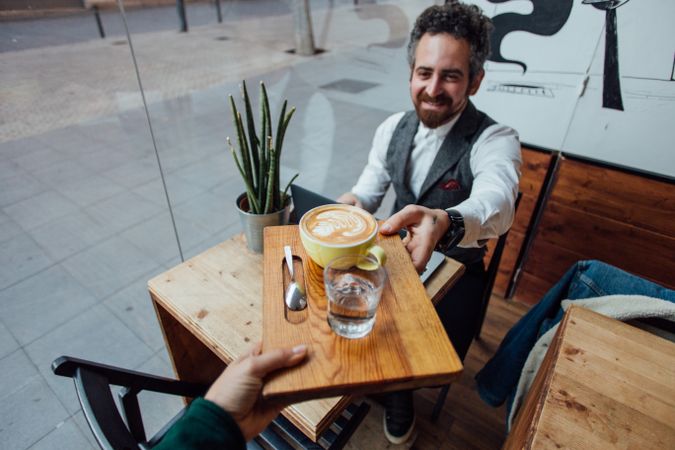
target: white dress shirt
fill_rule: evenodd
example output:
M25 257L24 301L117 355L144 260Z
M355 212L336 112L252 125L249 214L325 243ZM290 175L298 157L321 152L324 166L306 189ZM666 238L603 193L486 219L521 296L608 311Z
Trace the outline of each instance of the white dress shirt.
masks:
M456 205L447 205L446 209L454 209L463 216L465 225L465 236L458 246L465 247L480 247L488 239L497 237L507 231L513 222L514 210L513 206L517 195L520 174L521 156L519 139L516 131L504 125L494 124L483 131L476 141L470 152L470 168L474 177L472 190L469 198ZM369 155L367 164L351 192L356 195L368 211L373 212L378 208L391 182L391 178L385 167L387 152L393 132L405 113L401 112L389 117L377 128ZM430 129L420 123L413 142L413 147L406 173L406 181L413 194L417 197L443 141L460 116L458 115L454 120L435 129Z

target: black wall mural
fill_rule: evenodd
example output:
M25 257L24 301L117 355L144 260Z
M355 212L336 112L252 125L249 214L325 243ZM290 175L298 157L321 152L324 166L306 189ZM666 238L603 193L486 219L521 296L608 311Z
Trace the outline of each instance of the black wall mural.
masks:
M618 46L617 21L616 18L616 8L626 3L629 0L583 0L582 4L590 4L596 8L601 10L605 10L605 47L603 77L603 107L618 110L624 110L622 100L619 75Z
M524 31L543 36L551 36L555 34L562 28L569 18L573 4L573 0L531 0L533 11L527 15L512 13L499 14L491 19L495 27L491 37L492 54L489 59L494 62L514 63L522 67L525 73L528 65L521 61L510 60L504 57L501 52L501 42L508 33L515 31ZM512 0L487 0L492 3L505 3Z
M524 31L543 36L552 36L562 29L569 18L573 4L573 0L531 0L533 11L529 14L506 13L497 15L492 18L495 27L491 38L492 54L488 60L495 62L518 64L526 73L528 65L524 62L505 58L501 52L501 44L506 35L514 31ZM623 111L623 107L619 75L618 44L616 18L616 9L629 0L582 0L582 4L589 4L600 10L604 10L606 14L605 39L605 54L603 74L603 107ZM492 3L505 3L512 0L487 0Z

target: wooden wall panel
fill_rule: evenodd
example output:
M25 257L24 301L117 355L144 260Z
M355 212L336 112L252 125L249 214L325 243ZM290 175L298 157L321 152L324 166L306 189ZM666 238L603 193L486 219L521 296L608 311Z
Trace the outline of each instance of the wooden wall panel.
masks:
M524 271L522 271L517 284L517 288L514 294L513 299L519 302L531 305L536 304L547 291L561 278L570 266L579 260L586 259L584 255L572 252L566 249L551 244L541 239L535 239L528 255ZM530 266L537 268L535 275L527 270ZM551 264L552 260L556 264Z
M553 284L540 278L525 272L522 272L518 280L517 289L513 296L512 300L527 305L535 305L540 300Z
M514 219L514 223L512 224L511 231L517 231L524 235L526 231L529 224L529 221L535 207L537 199L535 195L527 195L523 194L519 205L518 210Z
M514 296L518 300L530 304L536 303L544 292L556 282L575 261L586 259L598 259L670 288L675 287L675 183L574 160L562 159L553 187L537 229Z
M673 269L673 259L675 255L675 237L664 235L605 217L594 214L589 221L589 214L556 202L552 202L547 205L544 218L539 227L539 238L555 246L595 259L601 259L607 263L619 266L628 271L672 283L673 271L663 272L667 268ZM554 253L551 258L558 258Z
M528 227L553 154L522 147L522 154L523 162L521 169L520 190L522 197L502 255L498 273L492 293L504 296L510 279L515 267L515 263L525 236L526 231ZM489 251L486 257L486 265L496 242L496 240L488 244Z
M511 230L507 239L499 268L499 273L498 278L503 277L505 281L509 279L512 271L515 266L517 257L521 246L523 243L525 235L522 233L515 230Z
M551 196L551 201L567 205L586 213L631 224L639 228L663 234L675 235L675 186L674 184L620 171L612 168L595 166L580 161L566 160L560 167L555 188Z

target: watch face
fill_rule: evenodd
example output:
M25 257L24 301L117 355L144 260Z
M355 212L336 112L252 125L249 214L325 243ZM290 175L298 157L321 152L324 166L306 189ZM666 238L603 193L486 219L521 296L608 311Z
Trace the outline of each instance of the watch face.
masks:
M448 215L453 225L462 225L463 227L463 218L461 215L457 214L448 213Z

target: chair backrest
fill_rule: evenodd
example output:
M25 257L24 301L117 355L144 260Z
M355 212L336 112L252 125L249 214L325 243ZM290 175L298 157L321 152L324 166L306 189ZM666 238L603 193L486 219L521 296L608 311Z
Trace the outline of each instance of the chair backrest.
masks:
M146 437L137 396L143 390L187 397L196 397L205 393L208 387L201 384L189 383L69 357L63 356L52 362L52 370L57 375L72 378L75 384L76 391L85 417L100 447L107 450L148 448L158 443L171 425L182 416L183 410L148 441ZM111 391L111 385L124 387L119 392L121 411L117 407Z
M485 317L487 308L498 272L501 259L509 232L508 230L498 238L493 252L492 253L486 272L486 283L481 300L482 308L480 318L476 329L475 336L477 340L480 336L480 334ZM523 193L518 192L515 203L514 210L517 211Z
M114 401L107 378L93 371L82 368L76 368L73 378L78 396L86 419L97 441L102 448L110 449L129 448L141 448L138 442L130 432L119 413Z
M485 290L483 294L483 300L488 300L492 292L494 284L498 271L504 249L509 232L508 230L498 238L487 268L487 281ZM522 197L522 192L518 192L515 202L514 209L514 215L517 211Z

